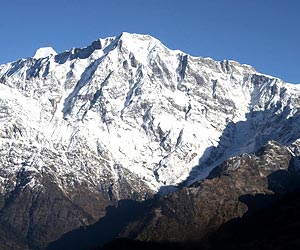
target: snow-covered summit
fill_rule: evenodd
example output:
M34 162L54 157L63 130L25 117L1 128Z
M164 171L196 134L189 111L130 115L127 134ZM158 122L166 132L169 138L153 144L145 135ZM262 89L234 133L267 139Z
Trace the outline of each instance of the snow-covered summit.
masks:
M34 187L39 184L37 176L45 174L52 175L59 186L67 192L83 182L92 190L106 190L112 196L118 199L124 197L124 186L134 194L167 190L183 182L191 183L206 176L212 168L231 156L247 152L253 152L269 140L275 140L285 144L289 144L300 137L299 116L300 101L299 86L287 84L278 79L258 73L252 67L231 61L218 62L208 58L192 57L180 51L170 50L155 38L145 35L123 33L119 36L96 40L90 46L74 49L48 57L55 52L51 49L42 49L34 56L43 60L21 60L0 67L0 135L3 172L0 173L3 183L11 183L1 187L8 190L13 187L18 175L21 170L29 173L32 178L28 183Z
M55 50L51 47L42 47L44 48L39 48L36 52L33 58L38 59L47 57L52 55L56 55L57 54Z

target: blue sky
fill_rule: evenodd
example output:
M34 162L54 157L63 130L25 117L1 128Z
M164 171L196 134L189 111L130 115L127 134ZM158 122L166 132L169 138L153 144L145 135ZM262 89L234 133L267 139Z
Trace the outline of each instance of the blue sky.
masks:
M88 45L95 39L118 35L123 31L152 35L160 40L169 48L178 49L195 56L210 57L217 60L229 59L252 65L260 72L276 76L293 83L300 83L300 1L295 0L145 0L50 0L1 0L0 31L0 64L22 58L31 57L39 47L52 46L58 53L74 47L83 47Z

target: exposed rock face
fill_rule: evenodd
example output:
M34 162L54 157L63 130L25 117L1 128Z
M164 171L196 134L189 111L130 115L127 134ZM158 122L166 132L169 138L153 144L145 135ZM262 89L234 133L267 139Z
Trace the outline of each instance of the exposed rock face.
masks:
M250 66L231 61L217 62L208 58L196 58L179 51L172 51L150 36L124 33L120 36L97 40L87 47L58 54L50 49L43 49L33 58L24 59L0 66L0 221L5 227L9 227L18 232L4 237L17 235L32 248L42 247L69 231L93 223L106 214L105 207L123 199L144 200L157 192L166 193L175 190L177 185L191 184L206 177L212 169L231 156L254 152L270 140L275 140L287 146L300 137L299 116L300 99L299 86L284 83L279 79L258 73ZM183 189L180 193L187 204L195 202L191 197L196 196L197 190ZM204 197L214 189L214 185L224 185L216 180L207 180L208 184L201 192ZM245 206L241 203L227 218L243 213ZM221 189L217 196L230 191ZM162 211L157 210L158 217Z
M253 214L260 210L269 206L281 197L295 190L300 187L299 162L299 155L290 150L299 143L295 143L290 149L274 142L270 142L255 155L244 154L238 157L234 157L226 161L219 167L212 172L209 178L194 186L195 187L184 188L159 200L152 209L143 219L129 225L125 231L124 236L134 237L140 240L182 242L198 241L216 231L220 226L233 219L239 218Z

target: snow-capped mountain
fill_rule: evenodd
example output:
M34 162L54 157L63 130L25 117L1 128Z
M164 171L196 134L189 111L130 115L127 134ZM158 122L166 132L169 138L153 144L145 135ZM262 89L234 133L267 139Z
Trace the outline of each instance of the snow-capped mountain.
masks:
M1 156L0 191L5 200L13 194L29 190L34 193L46 193L54 188L71 203L79 207L80 212L73 218L81 218L72 228L88 223L104 215L106 205L120 199L142 199L159 191L168 192L181 183L190 184L207 176L212 169L231 156L253 152L272 139L287 146L300 137L299 115L300 101L300 86L285 83L277 78L259 73L250 66L231 61L218 62L208 58L193 57L182 52L170 50L152 36L123 33L119 36L96 40L89 46L57 54L52 48L40 48L33 58L23 59L0 66L0 152ZM24 228L24 238L31 232L34 222L20 220ZM55 235L47 236L50 241L70 228L65 228Z

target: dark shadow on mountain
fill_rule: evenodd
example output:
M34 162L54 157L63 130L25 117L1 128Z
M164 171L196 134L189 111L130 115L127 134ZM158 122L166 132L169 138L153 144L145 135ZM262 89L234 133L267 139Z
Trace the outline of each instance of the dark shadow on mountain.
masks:
M291 159L287 170L279 170L274 172L268 176L268 188L274 192L274 194L281 196L294 192L299 189L300 189L300 180L299 157L295 156L294 155Z
M268 188L275 193L271 194L261 194L251 195L247 194L239 197L239 201L247 205L248 209L246 213L240 218L236 218L229 221L224 224L214 233L205 239L206 243L209 247L206 249L266 249L281 249L300 249L300 239L298 233L300 229L300 173L295 171L295 163L298 163L297 157L291 158L290 167L286 170L278 170L268 176Z
M247 213L243 216L250 216L273 205L277 201L288 195L296 192L300 192L300 173L298 167L299 157L293 156L290 161L287 169L283 169L275 171L267 176L268 185L268 189L274 193L272 194L256 194L255 196L247 194L239 197L239 200L247 205L248 209Z
M85 59L89 57L95 50L102 49L101 41L99 40L95 40L90 46L83 48L75 48L70 51L67 51L59 54L55 56L55 62L59 64L63 64L68 60L73 60L77 58L81 59Z
M275 172L268 176L268 181L269 189L273 191L278 195L283 195L287 193L287 192L291 192L298 186L296 182L296 179L294 175L288 171L284 170L279 170Z
M248 194L239 197L239 201L247 205L248 209L246 213L243 216L245 217L252 216L259 211L265 209L270 206L275 202L276 198L276 196L274 195L260 194L252 195L248 195Z
M163 196L164 195L166 195L176 191L180 188L180 186L170 185L164 185L166 186L161 186L159 189L158 193Z
M300 249L300 240L299 236L300 224L300 194L298 190L279 199L277 195L265 195L265 202L263 195L252 197L251 202L247 201L251 213L247 213L241 218L237 218L230 221L221 226L214 234L210 236L208 240L206 239L209 243L209 249L268 249L272 250L277 249ZM269 206L263 207L259 205L266 204L266 201L272 201ZM259 207L261 209L254 211Z
M239 201L240 201L247 205L248 210L243 217L253 216L257 213L270 207L276 202L281 199L285 196L291 193L297 192L300 188L300 177L298 173L293 171L294 166L292 162L294 158L292 158L288 170L278 170L272 173L267 177L268 181L268 189L274 192L273 194L261 194L251 195L247 194L239 197Z
M75 250L92 249L116 238L122 230L129 222L134 220L143 214L144 214L147 207L153 200L153 199L142 202L131 200L120 200L116 206L108 206L106 209L106 215L93 225L85 227L82 227L76 230L67 233L60 238L56 241L51 243L47 248L47 250L66 250L70 249Z
M94 250L136 250L140 249L147 250L180 250L184 249L185 245L184 243L168 242L153 242L149 241L145 242L146 241L141 241L125 238L120 238L106 244L103 246L96 249Z
M219 142L217 146L212 146L207 148L199 160L198 165L193 168L190 173L189 176L180 186L185 186L197 178L199 171L208 167L212 169L220 164L230 157L240 155L244 153L253 153L264 145L269 141L275 141L283 145L288 145L290 144L300 137L300 111L289 118L291 109L288 104L278 116L276 112L280 109L282 104L279 101L271 110L259 111L253 111L246 114L246 120L234 123L235 122L229 122L219 138Z

